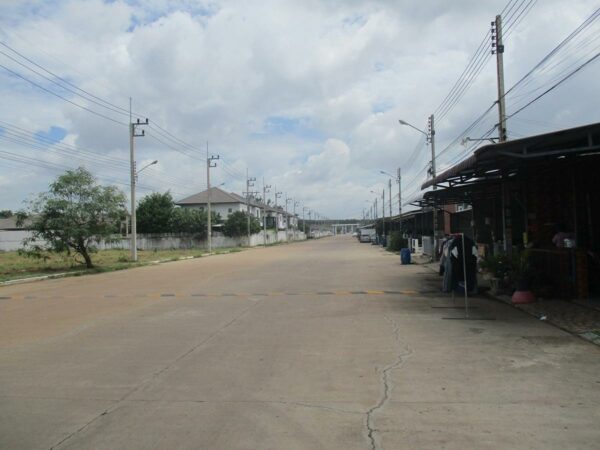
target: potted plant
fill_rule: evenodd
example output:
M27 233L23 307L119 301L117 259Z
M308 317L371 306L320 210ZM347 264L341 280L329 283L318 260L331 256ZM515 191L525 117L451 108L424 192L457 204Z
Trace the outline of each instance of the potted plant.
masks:
M492 295L496 295L500 293L506 284L511 268L511 259L505 254L497 254L499 255L489 256L480 262L479 265L485 279L489 280L490 284L490 291Z
M511 265L510 278L512 280L515 291L514 292L511 300L513 304L522 304L535 302L536 298L531 289L534 277L534 271L531 263L531 259L528 251L526 250L520 252L516 252L513 256L513 260Z

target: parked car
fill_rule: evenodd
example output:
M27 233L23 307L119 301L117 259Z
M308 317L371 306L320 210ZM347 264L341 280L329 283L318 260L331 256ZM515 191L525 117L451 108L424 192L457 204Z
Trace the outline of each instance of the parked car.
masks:
M371 228L365 228L367 229L363 229L359 230L359 241L362 242L372 242L375 237L375 229Z

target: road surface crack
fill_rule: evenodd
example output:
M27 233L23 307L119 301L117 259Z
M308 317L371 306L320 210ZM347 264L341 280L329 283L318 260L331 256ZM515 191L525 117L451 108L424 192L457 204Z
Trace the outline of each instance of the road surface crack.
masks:
M381 377L381 381L383 386L382 394L377 404L367 411L366 416L366 422L367 434L372 450L384 449L377 441L376 434L378 431L374 424L374 416L376 412L384 408L390 397L392 392L393 386L389 378L389 373L401 367L412 354L413 352L406 344L401 341L400 336L400 331L399 326L396 321L384 315L386 320L392 324L393 328L394 339L400 350L394 361L383 369Z

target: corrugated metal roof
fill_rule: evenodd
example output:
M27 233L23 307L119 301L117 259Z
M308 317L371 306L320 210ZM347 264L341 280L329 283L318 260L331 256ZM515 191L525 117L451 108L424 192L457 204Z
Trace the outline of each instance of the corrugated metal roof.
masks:
M459 182L465 182L470 178L485 177L485 170L517 167L520 159L543 158L550 154L555 157L561 154L584 154L591 151L596 151L599 146L600 123L596 123L573 128L560 130L544 134L483 146L474 151L471 156L428 181L422 184L421 189L451 181L456 178L462 178Z

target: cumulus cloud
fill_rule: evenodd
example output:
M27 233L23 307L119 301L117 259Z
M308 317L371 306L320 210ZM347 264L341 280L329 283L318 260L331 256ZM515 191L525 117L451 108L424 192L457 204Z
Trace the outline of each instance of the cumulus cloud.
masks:
M138 162L160 160L143 174L143 192L171 190L177 198L202 190L206 183L203 160L208 142L209 152L223 156L211 178L236 193L245 190L245 171L294 198L330 217L358 217L367 203L388 183L380 169L393 173L402 165L405 192L417 191L430 156L428 148L417 145L422 137L416 130L398 125L401 118L424 130L428 116L438 107L489 30L489 22L506 6L507 0L427 1L269 1L250 3L239 1L152 0L148 1L55 0L42 2L7 0L0 7L0 39L4 42L85 91L111 103L99 105L95 97L82 98L52 84L0 54L0 63L74 102L121 122L110 122L47 93L0 69L0 119L36 132L59 126L68 132L62 141L115 160L115 167L85 162L100 178L127 183L128 136L129 97L133 98L134 118L147 118L161 128L148 128L146 137L135 139ZM512 29L505 45L506 85L511 86L595 9L590 0L573 0L566 9L563 0L549 0L540 4ZM568 84L508 123L514 137L597 121L599 115L592 99L599 84L591 69L578 75L580 82ZM436 134L441 166L455 160L464 149L449 145L475 118L494 102L496 93L495 66L491 59L461 101L438 125ZM0 191L0 209L17 208L28 192L44 190L58 170L0 161L0 177L11 180L11 188ZM65 167L81 163L48 149L44 153L0 138L0 150L43 158ZM475 132L482 133L497 121L492 112ZM14 167L35 177L16 177ZM518 107L519 97L508 101L508 108Z

